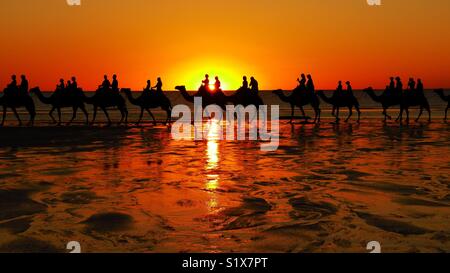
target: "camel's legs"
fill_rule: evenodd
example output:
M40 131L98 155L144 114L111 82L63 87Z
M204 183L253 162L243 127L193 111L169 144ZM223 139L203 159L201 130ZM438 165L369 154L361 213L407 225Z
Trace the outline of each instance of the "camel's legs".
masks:
M431 108L428 104L426 108L426 109L428 113L429 119L430 124L431 122Z
M406 123L409 124L410 118L409 120L410 117L409 112L409 108L407 108L405 109L407 117L406 119Z
M336 109L336 117L335 115L336 119L336 122L340 122L340 117L339 119L340 113L340 109L338 106Z
M5 105L3 108L3 116L1 126L3 126L5 121L7 111L7 107Z
M98 108L97 106L94 106L93 119L91 123L94 124L95 123L97 114Z
M12 109L14 113L14 114L19 122L19 126L22 126L22 122L19 115L18 114L16 108L12 107Z
M62 121L61 114L61 108L58 107L57 109L58 119L58 124L56 125L60 126Z
M26 108L30 116L30 119L28 124L29 126L33 126L34 124L35 119L36 115L36 111L34 105L29 105L27 106L26 107Z
M291 106L291 118L289 123L291 123L292 125L293 121L295 112L295 107L292 103Z
M423 113L424 109L421 105L419 114L416 120L414 121L417 122L420 120L420 119Z
M349 114L345 122L348 122L353 115L353 107L351 106L348 107L349 113Z
M108 122L107 126L111 126L111 122L112 123L110 119L109 115L106 108L105 107L101 107L101 108L105 115L108 121Z
M450 105L448 106L447 107L445 111L445 116L444 121L447 121L448 110L450 109Z
M406 109L402 106L401 106L399 115L396 120L396 122L400 121L401 123L403 120L403 113L405 110Z
M155 126L156 124L157 126L157 122L153 114L150 110L150 109L147 108L146 110L149 114L153 120Z
M125 106L123 109L125 116L125 124L128 124L128 114L129 114L127 109Z
M51 118L53 122L53 123L57 123L56 119L54 118L53 113L56 109L56 107L54 107L50 110L49 115Z
M312 107L314 108L315 116L314 123L320 123L321 121L321 111L319 107L317 106Z
M142 120L144 113L144 108L141 108L141 110L138 122L137 123L138 127L139 126Z
M357 122L360 123L361 115L361 111L359 106L355 106L356 110L358 114L358 117Z
M78 107L73 107L73 115L69 123L67 124L69 125L73 123L73 122L76 118L78 110Z
M304 109L303 106L300 106L300 110L301 110L303 118L304 117L306 117L306 114Z
M167 123L171 124L172 120L170 119L172 118L171 115L171 110L169 108L167 108L163 110L166 110L167 116L166 122L164 123L169 124Z
M80 107L80 108L84 114L86 118L86 125L89 125L89 119L88 112L86 110L85 106L83 105L81 106Z

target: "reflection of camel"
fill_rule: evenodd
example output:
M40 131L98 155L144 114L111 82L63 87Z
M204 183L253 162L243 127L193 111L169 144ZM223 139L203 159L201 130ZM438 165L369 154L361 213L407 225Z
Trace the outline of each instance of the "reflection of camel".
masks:
M352 94L347 94L343 90L341 95L337 94L336 94L329 98L325 95L323 91L318 91L318 95L324 102L333 106L333 115L334 115L336 109L336 122L340 122L339 113L339 108L342 107L347 107L349 110L349 115L345 122L348 122L351 117L352 117L353 113L353 108L355 108L358 113L358 120L356 121L360 122L361 111L360 110L360 105L356 97Z
M49 97L45 97L42 93L40 89L38 87L30 89L30 93L35 94L41 102L48 105L52 105L52 108L49 114L54 123L57 123L57 122L53 116L53 112L56 110L58 114L58 126L61 124L61 108L73 108L73 114L72 118L68 124L70 125L75 119L79 108L84 114L86 118L86 124L89 124L88 115L83 99L81 95L81 89L78 89L78 92L74 92L71 90L55 92Z
M302 112L303 116L305 116L305 112L303 108L305 106L311 104L315 112L315 116L314 123L320 122L321 111L320 108L320 101L316 94L310 94L306 92L294 92L291 96L286 96L283 92L283 90L277 90L272 92L279 97L283 101L291 105L291 118L290 123L294 122L293 121L295 111L295 107L299 107Z
M375 91L370 87L364 90L364 92L365 92L369 95L372 100L376 102L381 104L383 108L384 121L386 122L388 118L390 121L392 118L389 114L388 116L387 110L391 107L396 106L401 104L401 96L390 92L387 88L383 94L379 95L379 96L375 94Z
M167 118L165 124L171 123L171 116L172 106L170 100L162 92L158 93L153 93L155 92L149 91L152 93L144 93L137 98L134 98L132 94L131 89L124 88L120 91L124 92L131 104L141 107L141 111L139 119L137 123L138 125L141 123L145 109L153 119L155 126L156 124L156 120L150 109L161 108L167 112Z
M128 112L125 99L118 93L116 93L110 90L98 90L93 97L87 97L83 91L82 96L85 103L93 105L94 109L92 124L96 121L97 112L99 107L105 114L108 120L108 126L111 126L111 121L106 108L117 107L121 114L121 119L119 123L120 124L124 122L128 124Z
M450 95L445 96L444 94L444 90L442 89L438 89L434 91L439 95L440 98L448 103L447 107L445 111L445 116L444 121L447 121L447 117L448 111L450 107Z
M374 101L382 104L383 108L383 113L385 117L385 121L392 118L386 113L388 108L396 105L400 105L400 114L396 121L402 121L403 117L403 112L406 111L407 115L406 122L409 122L409 108L415 106L420 106L420 112L416 122L418 122L423 113L424 108L429 114L429 122L431 122L431 111L430 106L427 99L423 93L419 93L410 91L403 92L402 94L397 94L393 93L387 89L385 91L382 95L378 96L375 93L373 89L370 87L364 90Z
M0 98L0 103L3 107L3 118L0 126L3 126L6 118L7 108L11 108L15 115L21 127L22 122L17 112L17 108L25 107L29 114L30 118L29 125L33 126L36 114L35 105L33 100L29 94L19 94L18 91L14 92L14 91L10 92L5 88L3 97Z

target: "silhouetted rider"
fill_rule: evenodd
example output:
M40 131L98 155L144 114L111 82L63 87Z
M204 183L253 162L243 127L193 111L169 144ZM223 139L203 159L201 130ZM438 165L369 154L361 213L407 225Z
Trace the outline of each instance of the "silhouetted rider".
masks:
M244 75L243 80L242 88L245 92L245 90L249 89L249 85L247 79L246 75L245 77Z
M416 83L414 79L412 78L410 78L408 84L408 89L411 91L415 91L416 85Z
M21 95L25 95L28 94L29 87L29 83L28 80L27 80L25 75L21 75L21 83L19 89Z
M221 83L218 76L215 77L215 82L214 87L215 85L215 91L220 91L221 89Z
M352 89L351 82L349 81L346 82L347 90L347 95L352 96L354 96L353 91L353 87Z
M397 94L402 94L403 90L403 84L400 77L396 77L396 83L395 90Z
M208 73L207 75L206 73L205 78L202 82L202 86L207 90L209 91L210 89L209 84L210 82Z
M163 91L162 89L163 85L162 80L159 76L157 79L157 84L152 88L156 88L156 92L162 93Z
M72 84L71 86L73 91L77 91L78 89L78 85L76 77L72 77L71 80L72 80Z
M314 94L315 90L315 88L313 80L311 75L307 75L307 81L306 88L309 94Z
M390 91L394 91L396 87L395 81L394 77L391 77L390 79L390 83L389 87Z
M102 83L103 84L98 87L104 91L108 91L111 86L111 84L109 80L107 75L104 75L104 79Z
M119 92L119 84L117 79L117 75L115 73L113 76L113 79L111 87L113 92L118 94Z
M11 84L10 82L7 86L7 88L9 91L13 91L17 90L18 86L17 88L17 79L16 75L12 75L11 78Z
M416 89L417 94L422 95L424 95L424 86L421 79L418 79Z
M251 91L256 94L257 92L258 94L259 88L259 84L257 80L253 77L251 77L250 84Z

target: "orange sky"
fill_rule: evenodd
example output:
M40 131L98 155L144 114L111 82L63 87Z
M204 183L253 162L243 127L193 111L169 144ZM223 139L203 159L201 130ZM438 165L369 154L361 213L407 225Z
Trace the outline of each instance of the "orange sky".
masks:
M147 79L164 78L165 89L172 90L175 85L185 85L192 90L199 86L204 74L219 75L226 89L238 89L242 75L254 76L259 80L261 89L293 88L300 72L312 73L318 88L334 89L338 80L351 80L356 89L371 85L381 89L389 76L397 74L405 78L411 76L423 78L427 87L450 87L450 0L384 0L382 7L369 7L365 0L208 0L82 0L82 7L69 7L64 0L1 0L0 5L0 86L5 86L12 73L29 75L31 86L39 85L42 89L53 89L60 77L78 76L81 87L87 90L100 84L104 73L117 73L122 87L143 88Z

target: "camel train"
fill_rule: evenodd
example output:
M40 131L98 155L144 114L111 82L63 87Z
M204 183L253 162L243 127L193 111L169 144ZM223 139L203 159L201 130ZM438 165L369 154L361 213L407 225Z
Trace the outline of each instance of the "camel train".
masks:
M149 81L142 94L135 98L130 88L118 88L117 76L113 75L113 84L104 75L104 80L93 96L89 97L79 88L74 77L66 85L62 79L54 92L46 97L38 87L31 88L28 93L28 82L22 74L22 83L17 86L16 77L12 75L12 81L4 90L3 94L0 98L0 106L3 106L3 117L0 126L4 125L8 107L12 110L21 127L22 121L17 111L18 108L25 108L30 117L28 125L33 126L36 115L36 108L31 94L35 95L40 102L51 107L49 115L54 124L62 125L61 108L72 108L73 113L68 125L72 124L76 118L79 110L83 112L86 125L95 124L99 108L107 118L108 127L112 124L108 110L115 109L120 111L121 117L119 124L128 123L128 110L125 98L133 105L141 109L137 125L141 124L145 111L151 118L154 125L158 124L151 110L160 108L166 112L167 117L163 124L171 124L172 103L162 90L162 82L160 78L154 90ZM282 101L289 104L291 108L290 124L294 121L296 107L302 112L302 119L309 120L303 107L311 105L315 114L313 123L321 123L321 101L332 106L332 114L336 119L337 124L340 120L340 108L347 108L349 113L344 122L348 122L353 115L353 110L357 110L357 122L360 122L361 116L360 104L354 95L350 82L346 82L347 87L345 91L341 81L331 97L327 97L323 91L316 91L311 76L302 74L299 84L288 96L284 90L276 90L272 92ZM380 104L383 110L384 122L393 118L386 113L390 107L400 106L400 113L396 121L401 122L406 111L406 122L410 122L409 111L411 107L420 107L420 112L416 122L420 119L424 111L428 111L428 121L431 122L431 107L423 91L423 85L419 79L417 85L412 78L408 84L408 89L403 91L401 79L396 77L397 83L391 77L391 83L380 96L370 87L363 90L373 101ZM217 76L213 89L209 84L209 78L208 74L196 94L189 93L183 85L175 88L187 102L193 103L195 97L201 97L203 106L216 105L225 110L227 105L241 105L245 107L253 105L258 109L265 104L259 94L258 82L252 77L249 85L245 76L243 86L232 95L226 95L220 88L220 82ZM450 106L450 95L445 95L443 89L434 90L444 102L448 103L445 113L445 122ZM85 104L93 105L93 119L89 122L89 115ZM56 110L58 116L57 120L53 115Z

